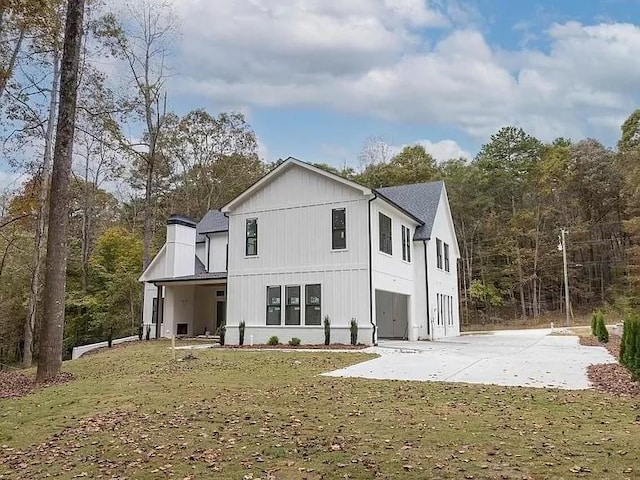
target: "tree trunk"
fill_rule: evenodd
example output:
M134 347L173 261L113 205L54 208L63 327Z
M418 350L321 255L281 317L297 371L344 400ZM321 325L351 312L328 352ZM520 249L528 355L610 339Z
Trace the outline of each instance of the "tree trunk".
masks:
M45 142L40 187L38 194L38 205L37 222L34 241L34 248L31 273L29 303L24 329L23 367L28 368L32 365L33 355L34 334L37 316L37 308L40 295L41 267L43 255L42 241L44 237L47 224L46 213L50 178L51 162L55 123L59 84L60 53L58 48L54 48L53 57L53 75L50 96L49 112L45 137Z
M26 33L26 28L23 26L21 26L18 37L7 66L0 74L0 100L5 92L8 81L11 77L17 61L18 56Z
M51 184L47 248L46 269L43 307L44 311L40 339L39 358L36 381L42 383L56 376L61 369L64 325L66 282L66 273L68 249L67 240L69 217L70 191L70 175L72 162L77 96L79 62L82 39L85 0L68 0L63 54L61 68L60 99Z

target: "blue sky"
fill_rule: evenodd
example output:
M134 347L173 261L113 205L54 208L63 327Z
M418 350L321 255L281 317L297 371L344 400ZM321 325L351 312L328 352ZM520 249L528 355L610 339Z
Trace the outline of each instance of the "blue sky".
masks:
M421 143L439 160L460 156L473 157L484 142L502 126L513 124L547 142L561 135L576 140L590 136L614 148L621 124L640 103L640 0L543 0L172 0L174 18L179 19L181 34L175 45L174 74L169 83L169 107L181 115L199 107L214 113L224 110L243 111L257 134L265 160L271 161L291 155L307 161L358 167L358 153L373 136L398 149L407 144ZM0 185L9 176L0 164Z
M615 146L620 124L639 104L640 68L636 65L640 54L640 0L546 1L473 0L469 1L377 0L354 0L350 3L315 0L260 0L233 2L225 0L181 0L175 4L185 29L172 99L174 107L181 113L200 106L211 110L238 109L246 113L270 161L290 155L306 160L358 166L358 154L369 137L379 137L396 147L420 141L441 160L456 155L473 156L500 126L515 124L546 141L561 135L576 139L593 136L609 146ZM214 27L209 23L214 14L223 25Z

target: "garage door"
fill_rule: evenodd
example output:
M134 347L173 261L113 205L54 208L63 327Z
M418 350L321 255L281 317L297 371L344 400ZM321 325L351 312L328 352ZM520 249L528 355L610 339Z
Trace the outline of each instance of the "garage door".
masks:
M408 339L408 306L409 296L380 290L376 290L375 300L376 302L376 317L378 338Z

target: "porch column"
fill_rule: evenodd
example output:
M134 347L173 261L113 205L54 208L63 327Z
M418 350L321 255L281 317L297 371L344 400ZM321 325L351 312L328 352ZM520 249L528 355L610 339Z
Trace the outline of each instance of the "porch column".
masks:
M156 330L156 339L161 338L161 325L163 321L164 315L164 300L162 294L162 286L157 284L157 307Z

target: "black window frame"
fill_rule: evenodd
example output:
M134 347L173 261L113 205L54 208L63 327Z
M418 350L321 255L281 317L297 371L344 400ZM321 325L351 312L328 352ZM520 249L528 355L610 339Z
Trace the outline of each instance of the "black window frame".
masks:
M379 212L379 251L392 256L393 255L392 238L392 219L388 216L381 212ZM388 232L386 231L388 227Z
M322 325L322 284L307 284L304 291L305 297L304 325L317 326ZM317 297L317 301L311 301L310 296L310 289L317 287L318 296ZM310 323L310 318L314 318L314 322ZM317 311L317 324L315 317ZM313 315L309 314L313 311Z
M437 268L442 270L443 266L443 260L442 245L443 241L437 238L436 239L436 248Z
M410 263L411 261L411 231L409 227L402 225L402 259Z
M245 244L245 256L249 257L258 255L258 218L250 218L246 219L245 228L246 237ZM250 252L250 239L255 239L254 246L254 251ZM249 226L252 222L255 226L255 231L250 235Z
M446 272L450 272L450 268L449 249L449 245L446 243L444 243L444 268Z
M300 285L286 285L285 288L285 325L291 325L300 326L302 318L301 307L301 289ZM290 290L294 290L292 289L297 289L297 303L290 301L295 297L290 295ZM297 312L297 323L290 321L290 317L293 312Z
M267 286L266 293L266 317L265 321L267 326L280 326L282 323L282 289L281 285L273 285ZM278 323L274 323L270 318L270 314L276 311L277 309L278 315ZM271 289L277 289L278 293L277 297L271 294ZM277 302L273 299L277 298Z
M346 208L336 208L332 210L332 250L344 250L347 248L346 225ZM342 225L340 226L337 221L336 214L340 214L338 213L342 213ZM343 234L341 236L335 237L341 233Z

